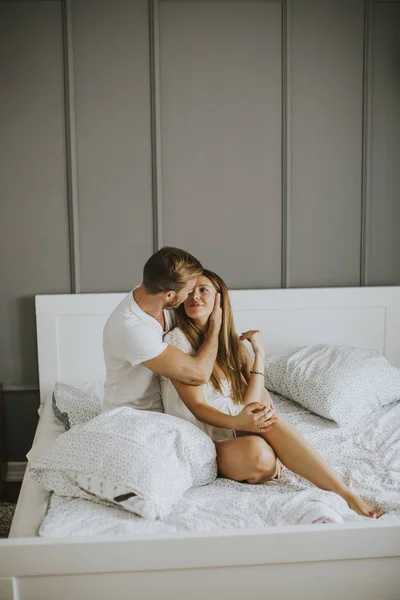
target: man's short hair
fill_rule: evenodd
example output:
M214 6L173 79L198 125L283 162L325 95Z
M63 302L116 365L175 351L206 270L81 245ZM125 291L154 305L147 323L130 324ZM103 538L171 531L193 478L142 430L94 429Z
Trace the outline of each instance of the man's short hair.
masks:
M146 263L143 270L143 283L148 293L156 295L161 292L172 290L178 292L184 287L189 280L199 277L202 273L203 269L201 263L193 256L189 253L181 249L174 247L164 246L150 257Z

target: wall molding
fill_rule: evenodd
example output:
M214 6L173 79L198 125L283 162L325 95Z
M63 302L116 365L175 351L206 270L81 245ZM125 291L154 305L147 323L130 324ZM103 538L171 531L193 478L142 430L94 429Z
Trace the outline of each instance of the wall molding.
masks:
M153 226L153 248L155 252L164 245L163 234L162 166L161 149L161 111L160 78L159 27L159 4L170 0L149 0L149 38L150 60L150 88L151 110L151 142ZM290 187L288 151L290 111L285 107L282 112L282 230L281 287L289 287L289 247L288 197L288 191ZM279 2L282 6L282 102L284 107L287 102L287 91L290 87L290 72L288 68L289 61L284 57L289 54L288 41L290 37L290 7L291 0L256 0L263 2ZM243 0L210 0L216 2L243 2ZM201 2L206 0L189 0L193 2Z
M371 24L373 15L373 0L364 0L364 45L363 68L363 95L362 118L362 171L361 194L361 229L360 276L360 285L365 286L369 285L370 275L370 224L371 200L371 139L372 117L372 30Z
M66 140L67 197L68 203L68 220L70 252L71 293L80 293L80 283L81 281L80 272L79 232L78 209L77 172L76 141L75 103L74 80L73 40L72 31L72 17L71 0L62 0L61 4L62 8L62 25L63 47L64 71L65 128Z
M291 0L287 0L282 3L282 49L281 53L282 67L282 202L282 225L281 242L282 246L281 255L281 288L289 288L291 275L290 269L291 247L291 223L290 219L291 213L291 21L292 9Z
M150 67L151 132L152 192L153 218L153 248L155 252L163 246L163 216L161 166L161 129L160 84L159 45L159 31L158 0L149 0L149 33Z
M6 478L6 482L22 482L27 466L27 462L8 462L7 465Z

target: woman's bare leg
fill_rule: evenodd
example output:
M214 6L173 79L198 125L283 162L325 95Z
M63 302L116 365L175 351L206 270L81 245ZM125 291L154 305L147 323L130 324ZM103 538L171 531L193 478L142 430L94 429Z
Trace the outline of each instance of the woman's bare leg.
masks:
M261 434L262 438L266 440L273 449L280 460L287 468L324 490L332 491L338 494L348 503L351 508L361 515L378 519L384 512L374 509L370 506L348 488L338 477L318 452L288 423L280 417L270 432Z
M275 477L277 473L276 457L274 452L267 442L257 435L249 435L245 437L239 437L228 441L216 443L217 459L219 474L224 477L240 482L255 483L262 483Z

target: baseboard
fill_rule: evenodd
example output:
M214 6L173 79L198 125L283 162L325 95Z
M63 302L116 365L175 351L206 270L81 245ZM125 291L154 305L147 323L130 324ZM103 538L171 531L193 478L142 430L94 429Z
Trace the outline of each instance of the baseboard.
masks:
M7 469L6 482L22 482L25 473L27 462L8 462Z

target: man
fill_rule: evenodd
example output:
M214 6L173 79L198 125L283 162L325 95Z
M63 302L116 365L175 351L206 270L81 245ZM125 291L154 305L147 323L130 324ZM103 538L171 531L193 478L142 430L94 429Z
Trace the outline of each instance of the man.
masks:
M143 282L127 295L109 317L104 328L103 347L107 373L105 387L103 410L109 410L125 405L140 409L163 412L159 381L157 374L191 385L200 385L209 382L218 349L218 336L221 325L222 313L220 306L220 294L216 296L214 309L210 319L209 329L201 347L195 356L189 356L177 348L163 343L163 335L175 326L173 312L167 309L177 308L191 293L202 270L200 262L189 253L175 247L163 247L146 262L143 272Z

